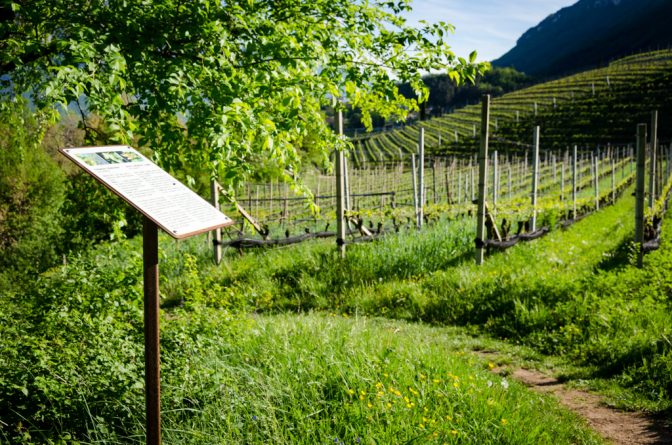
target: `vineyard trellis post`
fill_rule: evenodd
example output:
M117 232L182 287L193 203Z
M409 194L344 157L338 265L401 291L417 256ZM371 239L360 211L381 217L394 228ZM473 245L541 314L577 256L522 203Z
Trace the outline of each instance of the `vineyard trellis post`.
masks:
M431 163L432 173L432 191L434 205L438 203L437 191L436 172L436 157L432 157Z
M563 204L564 204L565 198L564 190L565 182L565 163L561 161L560 166L561 177L560 182L561 180L560 189L560 199Z
M426 200L424 181L424 160L425 130L423 126L419 130L419 138L418 145L419 151L418 158L418 211L416 215L418 229L421 229L423 224L423 212Z
M649 170L648 205L649 208L653 208L655 200L656 180L655 181L656 173L656 167L657 159L656 155L657 149L657 133L658 113L656 109L651 113L650 142Z
M222 234L221 228L217 228L212 232L213 242L213 255L215 264L220 265L222 258L222 248L221 244ZM219 197L219 185L216 180L212 179L211 182L211 204L218 210L220 210Z
M282 218L282 226L289 225L289 213L288 202L289 186L285 184L284 189L283 205Z
M417 179L416 170L417 172L416 159L417 156L414 152L411 157L411 177L412 181L413 195L414 215L416 215L416 225L417 223L417 216L419 212L418 207L419 209L418 188ZM418 229L420 228L418 225Z
M508 199L511 200L512 198L512 170L510 162L508 165L508 180L507 185L508 195Z
M336 149L335 154L336 180L336 207L337 231L336 242L339 254L341 258L345 258L345 193L344 170L344 151ZM342 112L340 109L336 114L336 130L338 135L342 137L343 133L343 119Z
M472 166L471 159L470 161L469 173L470 181L470 192L471 192L470 196L470 200L473 202L475 198L476 193L475 192L475 166Z
M462 188L463 183L462 178L462 171L460 167L461 162L459 161L458 160L457 167L457 203L459 206L462 202L463 193Z
M314 197L314 201L316 206L319 206L320 196L321 192L320 189L321 177L321 173L319 170L316 175L316 192Z
M667 148L666 172L666 176L669 180L670 175L672 171L672 166L671 161L672 163L672 143L670 143Z
M577 219L577 177L578 161L577 157L578 153L578 148L575 144L573 148L572 165L572 188L573 210L573 219Z
M591 153L593 176L594 195L595 209L599 211L599 154Z
M492 199L493 211L497 204L498 190L498 154L497 150L493 150L493 181Z
M479 189L478 196L476 243L476 265L482 265L484 258L485 248L484 244L485 240L485 201L487 190L487 179L488 147L489 129L490 107L490 95L483 95L482 102L480 142L479 159L479 178L478 185Z
M553 183L554 185L557 181L557 163L556 156L553 152L551 155L551 159L553 176Z
M531 201L532 209L531 230L532 232L536 231L537 209L537 199L539 180L539 156L540 134L540 127L535 125L533 132L533 165L532 190Z
M347 158L344 155L343 160L343 170L344 192L345 212L351 211L351 202L350 183ZM349 225L346 218L346 222L349 227Z
M641 268L643 265L643 252L644 230L644 206L645 184L645 158L647 131L647 124L638 124L637 129L636 163L637 165L636 184L635 222L635 233L634 240L638 251L637 262L637 266Z
M615 204L616 198L616 181L615 177L616 173L615 174L616 165L615 160L612 156L610 160L611 168L611 182L612 194L611 198L612 205Z

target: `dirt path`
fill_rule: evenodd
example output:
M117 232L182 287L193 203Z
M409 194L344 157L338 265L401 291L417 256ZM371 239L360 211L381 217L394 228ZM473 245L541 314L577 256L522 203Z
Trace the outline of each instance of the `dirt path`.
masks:
M672 444L672 430L666 426L664 421L641 413L626 412L605 406L601 397L597 395L583 391L568 388L556 379L537 371L519 368L506 370L510 373L510 377L521 382L535 391L554 395L562 405L586 419L589 425L604 438L618 445L663 445ZM478 353L484 357L493 358L497 355ZM493 372L502 373L505 368L494 368Z

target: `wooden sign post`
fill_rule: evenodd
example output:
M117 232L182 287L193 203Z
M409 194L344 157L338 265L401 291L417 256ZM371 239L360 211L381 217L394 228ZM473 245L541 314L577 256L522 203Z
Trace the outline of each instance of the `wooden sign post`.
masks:
M158 227L177 240L231 225L235 222L128 145L61 149L60 152L109 189L130 204L144 216L143 225L144 328L145 352L146 444L157 445L161 443L160 410L159 272L158 261Z

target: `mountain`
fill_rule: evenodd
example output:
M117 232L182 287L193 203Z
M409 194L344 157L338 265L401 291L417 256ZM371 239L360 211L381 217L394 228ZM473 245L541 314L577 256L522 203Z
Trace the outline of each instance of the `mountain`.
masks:
M564 8L549 16L536 26L525 32L517 42L515 47L498 59L492 62L494 66L513 67L529 75L540 76L553 76L606 64L615 58L640 51L672 46L672 27L669 22L672 15L672 0L580 0L576 4Z

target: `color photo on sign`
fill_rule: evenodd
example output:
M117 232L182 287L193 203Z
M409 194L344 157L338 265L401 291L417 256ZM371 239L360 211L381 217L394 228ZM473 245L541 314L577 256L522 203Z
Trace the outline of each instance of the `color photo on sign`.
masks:
M143 157L135 152L125 151L110 151L112 152L89 153L84 153L76 154L75 156L85 163L90 166L115 164L118 163L139 162L143 162Z
M83 148L61 149L62 153L153 221L174 238L179 239L233 224L232 220L211 205L206 201L134 149L126 146L108 146Z

